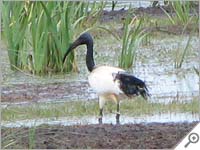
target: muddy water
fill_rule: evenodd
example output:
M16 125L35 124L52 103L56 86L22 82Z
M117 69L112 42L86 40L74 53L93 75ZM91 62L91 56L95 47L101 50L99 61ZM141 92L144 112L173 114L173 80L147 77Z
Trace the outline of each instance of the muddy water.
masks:
M199 77L192 68L194 67L198 68L199 64L198 59L198 41L196 37L193 37L192 42L191 40L190 48L184 61L181 68L175 69L175 59L176 51L182 51L184 48L189 37L177 37L175 38L164 38L159 41L153 41L151 46L147 48L140 49L138 55L142 55L140 57L143 62L139 60L136 64L136 66L133 71L135 75L141 78L146 81L149 86L152 96L151 100L154 102L161 102L166 103L174 101L188 101L192 100L194 96L199 96ZM143 57L149 58L146 63ZM179 58L181 53L178 54ZM148 52L145 55L144 52Z
M187 102L191 101L194 97L199 96L199 78L192 68L194 67L198 67L198 59L197 55L198 47L198 42L197 37L193 37L190 47L190 51L187 56L187 60L183 64L182 68L178 69L174 69L174 52L180 44L182 49L188 37L176 37L176 38L166 37L161 40L153 40L149 46L141 46L137 52L137 59L136 63L131 71L134 75L140 78L146 82L152 95L150 101L154 102L167 103L174 101L178 101ZM62 102L72 100L81 100L96 99L97 96L87 83L87 78L88 72L85 66L85 54L83 47L78 49L77 57L80 73L78 74L59 75L46 77L44 78L32 76L27 76L21 73L4 74L2 92L2 105L7 106L14 104L20 104L18 105L30 104L33 102ZM121 121L122 124L128 123L153 122L170 122L193 121L200 120L197 116L187 113L181 113L175 114L172 112L168 114L156 114L152 116L146 116L133 118L128 116L122 116ZM95 57L97 64L113 64L117 66L117 58L119 55L119 45L112 45L111 54L106 46L111 43L104 41L99 50L97 45ZM47 119L49 124L63 124L68 125L80 123L81 124L92 124L97 123L97 117L85 117L83 118L69 118ZM33 123L38 124L46 123L46 119L42 120L28 120L13 122L3 122L3 126L16 126L20 125L29 126L33 124ZM114 116L105 116L105 123L115 123Z
M6 127L22 127L20 126L29 127L38 126L42 124L57 125L66 125L64 126L80 124L82 125L91 124L98 124L98 118L93 116L85 116L80 118L76 117L70 117L50 118L40 119L22 120L13 122L9 122L5 121L1 122L1 126ZM122 115L120 119L120 124L129 124L148 123L155 123L160 122L158 123L175 122L188 122L199 121L199 116L194 114L188 113L167 113L165 114L155 114L150 116L144 115L146 116L135 117L131 117ZM112 115L105 115L103 119L103 123L112 124L116 124L115 116L114 114Z
M116 6L115 9L115 10L119 10L123 8L126 9L128 9L128 5L129 7L130 3L133 8L137 8L141 7L146 8L150 6L151 6L152 2L148 1L133 1L135 2L127 1L121 1L123 2L119 1L118 1ZM111 10L112 6L111 8L111 3L108 2L106 7L105 10L109 10L107 11ZM162 5L162 2L161 3Z
M199 95L199 76L194 72L193 67L198 67L198 59L197 55L198 51L198 37L193 37L191 41L190 50L188 53L186 61L183 64L182 68L178 69L174 68L175 50L183 48L187 41L188 37L171 36L160 39L153 39L150 45L140 47L137 52L137 59L136 63L131 71L134 75L140 78L146 82L149 88L149 90L152 96L150 100L154 102L168 103L174 101L189 101ZM2 90L2 101L4 105L10 102L15 103L28 101L32 102L38 101L36 102L52 101L50 100L56 101L81 100L96 99L97 97L96 93L88 86L87 79L88 72L85 65L85 54L84 47L77 48L77 57L80 74L71 74L41 77L27 76L22 73L12 73L4 77L4 80ZM119 55L119 46L110 44L113 49L109 49L105 46L111 43L105 41L104 40L100 48L97 40L95 47L95 59L98 64L112 64L117 66L117 59Z
M144 67L143 74L143 76L141 72L141 71L136 72L136 76L139 76L145 80L149 86L150 92L152 95L151 100L154 102L159 102L168 103L174 101L183 101L181 102L193 100L193 96L194 97L199 95L199 77L193 72L187 72L181 71L177 73L175 72L169 74L168 72L162 72L160 68L162 67L163 70L167 69L170 67L166 65L164 66L159 66L151 67L148 65ZM192 67L192 65L188 64L188 67Z

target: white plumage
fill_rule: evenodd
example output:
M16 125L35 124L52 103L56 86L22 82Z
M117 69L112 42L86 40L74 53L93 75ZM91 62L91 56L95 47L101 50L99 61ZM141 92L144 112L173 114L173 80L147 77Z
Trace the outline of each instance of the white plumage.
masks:
M70 52L78 46L81 45L85 44L87 46L86 63L87 67L90 72L88 79L90 85L93 90L97 93L99 97L99 101L100 115L99 122L102 123L103 112L103 108L106 101L108 100L112 100L116 102L117 104L117 113L116 118L117 124L119 121L119 115L120 117L119 108L119 97L117 97L121 94L128 96L140 95L146 99L148 95L149 96L147 87L143 81L126 72L122 69L116 67L104 66L95 66L93 55L93 40L90 34L88 33L83 33L77 40L72 43L65 54L63 59L63 63L64 63L67 56Z
M88 77L88 80L91 87L98 95L107 94L114 94L118 95L122 93L123 93L119 87L119 83L120 82L114 81L114 77L113 75L118 73L119 72L125 72L124 70L119 68L107 66L99 66L92 71Z

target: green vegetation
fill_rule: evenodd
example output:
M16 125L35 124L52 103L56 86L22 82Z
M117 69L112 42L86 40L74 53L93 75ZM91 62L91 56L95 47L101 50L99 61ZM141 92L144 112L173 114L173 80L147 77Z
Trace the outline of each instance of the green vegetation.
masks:
M36 145L35 140L36 142L36 136L35 138L36 134L35 131L36 133L36 127L34 126L33 128L29 128L29 135L28 133L29 137L28 136L29 140L29 149L33 149L36 148L35 145L36 147L35 143Z
M3 9L2 13L3 25L4 30L3 33L7 41L9 58L12 70L28 70L33 73L39 75L47 74L53 72L68 72L73 70L76 71L77 69L74 53L71 53L68 57L63 67L62 59L65 52L70 43L81 33L92 29L98 19L98 17L105 6L104 2L91 4L88 2L69 2L71 1L63 2L32 2L28 1L22 2L7 2L3 2ZM89 13L89 8L91 8Z
M194 13L191 17L190 12L192 9L192 2L186 1L174 1L170 3L172 4L171 5L176 15L172 15L172 13L168 13L166 10L161 7L160 7L165 13L168 17L168 18L173 25L182 25L183 27L183 31L181 32L185 32L185 30L193 18L194 17ZM198 21L198 19L196 19L196 24Z
M22 147L22 145L17 144L19 139L23 139L23 142L25 137L25 140L28 140L28 147L27 145L26 149L35 149L36 147L36 131L37 127L35 126L31 127L33 128L28 128L24 130L19 128L18 129L16 128L9 129L4 132L5 135L4 136L1 140L2 147L0 148L5 149L14 149L12 148L17 149L15 148L20 149L24 149L24 147Z
M133 19L130 15L129 13L128 16L126 18L124 25L124 29L122 39L122 49L121 54L119 60L119 67L126 69L128 69L132 67L134 63L136 56L136 51L138 48L142 40L146 35L147 33L146 34L142 28L142 25L144 21L143 18L134 17Z
M12 106L5 108L2 109L2 121L11 121L27 119L33 119L57 117L70 117L93 116L98 116L99 112L98 103L94 101L71 101L69 102L53 104L52 103L48 104L35 104L28 106ZM195 99L189 103L174 102L172 103L167 104L157 103L151 103L142 99L143 98L138 98L135 100L125 100L121 102L120 110L122 114L130 116L136 116L152 114L156 113L177 112L186 112L199 113L199 103L198 99ZM108 102L105 107L105 114L114 113L116 112L116 106L117 105L112 102Z
M200 77L200 70L198 68L194 67L193 68L196 74Z
M24 56L28 45L24 44L25 40L26 31L26 27L28 23L28 17L26 17L26 12L23 5L20 4L16 2L13 2L12 5L8 3L4 2L2 8L3 27L4 31L3 33L6 38L8 46L8 53L11 66L11 69L14 69L21 65L18 63L24 63L25 60L23 59L19 61L19 56Z
M119 1L112 1L112 10L113 12L115 8L118 2Z
M82 33L87 31L91 32L95 41L94 48L94 53L97 64L103 64L117 66L127 69L131 69L137 60L142 67L139 71L143 71L143 63L145 68L144 72L146 77L146 67L150 66L154 70L154 65L160 69L164 64L168 63L183 74L191 70L182 67L184 63L194 59L197 55L193 40L194 35L198 34L198 26L199 16L191 13L194 2L168 1L167 4L171 5L172 12L163 9L166 15L159 14L151 15L144 13L134 18L134 9L128 10L133 12L123 15L119 14L120 17L113 16L114 12L104 18L100 18L103 10L109 2L69 1L52 1L45 2L23 1L19 2L13 1L4 1L2 8L2 21L3 27L2 31L3 35L2 39L6 41L11 69L23 72L30 72L37 75L48 75L43 77L18 75L11 73L12 75L8 73L3 74L5 79L4 83L4 87L11 86L17 86L12 84L25 83L43 84L63 82L79 79L86 79L87 73L83 72L80 76L74 73L66 76L65 72L78 71L76 57L81 58L77 60L85 67L85 47L79 47L83 49L77 56L75 51L68 56L64 64L61 62L64 54L70 43ZM69 101L62 103L34 103L30 105L18 106L9 106L1 109L1 113L2 121L17 121L29 119L55 118L64 117L89 117L94 116L98 117L99 113L98 101L78 101ZM157 103L151 103L138 97L133 100L123 100L120 107L121 115L133 117L169 113L183 113L187 112L195 114L199 114L200 103L197 97L186 103L175 101L169 104ZM2 148L23 148L18 143L19 139L23 141L24 139L28 140L28 144L27 149L31 149L36 148L36 131L37 127L31 128L6 128L5 134L2 139ZM116 114L116 104L112 102L108 102L105 107L104 114ZM163 72L159 70L155 72L155 76L169 75L174 74L174 70L167 66ZM110 1L110 8L114 10L121 5L116 1ZM193 67L194 71L199 77L200 73L199 68ZM157 1L153 4L157 7ZM188 37L187 41L183 40Z
M189 36L189 37L186 44L184 48L181 47L179 43L179 46L177 50L175 50L175 58L174 62L175 64L175 68L181 68L185 58L186 58L188 51L189 53L189 49L191 38L191 36Z
M172 33L167 27L171 25L176 25L181 26L182 33L186 32L187 27L194 28L194 29L198 28L198 18L195 14L195 10L191 17L190 13L193 8L193 2L187 2L175 1L169 3L175 14L173 16L171 12L168 12L161 7L168 17L160 19L156 17L149 17L148 14L133 18L134 10L129 5L129 12L123 20L119 20L119 22L112 22L108 28L108 23L99 24L100 19L103 9L110 3L106 2L83 2L79 1L75 2L70 1L62 2L50 1L52 2L33 2L29 1L21 2L14 2L4 1L2 6L3 12L2 10L3 35L6 40L8 47L8 53L12 71L13 70L27 71L34 74L39 75L68 72L74 71L77 72L77 66L76 57L74 52L69 55L63 65L61 61L66 50L72 41L82 33L88 31L92 31L96 37L100 37L102 32L98 29L102 29L108 33L113 35L118 40L122 40L120 54L118 61L118 65L123 68L128 69L132 67L136 59L136 51L142 40L142 42L150 43L150 40L153 35L153 31L158 31ZM182 55L176 63L176 67L180 67L183 61L181 59L186 57ZM110 6L113 11L116 6L117 1L112 1ZM122 34L118 34L119 29L118 28L123 26ZM185 51L183 54L186 54L186 48Z
M17 130L14 132L10 130L6 132L9 133L8 135L1 139L1 144L2 148L1 146L2 149L7 149L5 148L11 147L16 144L17 141L15 139L17 133L19 138L19 136L18 132L20 132L20 130Z
M190 2L188 1L183 2L179 1L174 1L172 4L172 6L176 14L177 18L178 21L184 25L187 25L192 17L188 16L190 15L190 9L191 11L190 6Z

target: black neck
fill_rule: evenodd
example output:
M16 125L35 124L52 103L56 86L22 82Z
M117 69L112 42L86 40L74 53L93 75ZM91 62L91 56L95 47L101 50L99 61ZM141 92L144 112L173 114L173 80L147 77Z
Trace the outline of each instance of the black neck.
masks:
M89 33L85 33L81 35L76 41L72 43L65 54L63 60L63 64L68 54L74 49L78 46L81 45L85 44L87 47L86 62L87 67L90 72L94 69L95 65L93 55L93 40L90 34Z
M94 69L95 64L93 56L93 43L89 44L87 44L87 50L86 59L86 63L87 67L90 72Z

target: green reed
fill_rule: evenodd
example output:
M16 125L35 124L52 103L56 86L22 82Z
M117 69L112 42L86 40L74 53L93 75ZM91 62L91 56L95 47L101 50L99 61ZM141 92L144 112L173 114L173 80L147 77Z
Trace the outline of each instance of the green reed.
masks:
M38 75L42 75L51 73L77 71L76 59L75 58L75 53L73 52L68 56L64 64L62 63L62 59L68 47L77 35L92 29L106 4L105 2L93 3L77 1L77 2L68 1L64 2L59 1L59 2L54 1L48 2L42 1L8 2L3 2L2 10L3 26L4 29L3 34L5 37L8 47L8 51L10 63L13 70L17 69L26 70Z
M17 66L18 67L19 67L24 64L24 59L20 59L20 56L23 57L25 52L26 52L27 46L27 45L23 43L26 43L26 39L25 36L28 23L28 19L27 14L25 7L26 7L25 3L14 2L10 3L8 2L3 2L2 10L2 14L3 22L2 20L3 26L3 34L7 40L8 49L8 53L9 59L11 65L11 69L15 70Z
M136 17L132 18L129 14L125 20L124 27L124 29L122 39L122 49L121 54L119 60L119 66L123 68L128 69L132 67L134 63L136 56L136 51L138 47L143 39L147 34L145 32L142 28L143 22L144 22L143 18L138 18Z
M189 51L190 45L190 43L192 36L189 36L187 41L183 49L180 45L178 48L175 53L175 58L174 62L175 64L175 68L181 68L183 63L187 56Z
M184 32L186 28L192 20L194 16L195 15L190 15L190 11L192 10L192 2L188 1L174 1L170 3L174 12L175 12L175 15L171 14L173 13L168 13L164 8L160 7L168 17L170 22L174 25L178 25L177 24L185 26L183 28L183 32Z

